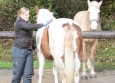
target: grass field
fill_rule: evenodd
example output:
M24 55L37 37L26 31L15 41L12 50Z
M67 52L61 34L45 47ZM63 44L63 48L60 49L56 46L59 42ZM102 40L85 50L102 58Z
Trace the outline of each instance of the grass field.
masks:
M99 39L99 41L96 52L95 57L96 58L95 61L95 69L98 70L111 70L115 69L115 42L114 44L115 40L115 39ZM11 49L12 44L11 44L5 40L6 41L1 42L4 44L0 44L0 68L4 69L11 68L12 68L12 64L11 53L12 50ZM34 68L38 68L39 66L39 62L38 62L36 54L34 54ZM45 66L45 68L52 68L52 65L53 63L49 61L46 61Z
M13 66L12 62L0 62L0 69L11 69ZM46 61L45 64L45 68L52 68L53 63L49 61ZM34 68L38 68L39 66L39 62L37 61L32 62L34 63Z

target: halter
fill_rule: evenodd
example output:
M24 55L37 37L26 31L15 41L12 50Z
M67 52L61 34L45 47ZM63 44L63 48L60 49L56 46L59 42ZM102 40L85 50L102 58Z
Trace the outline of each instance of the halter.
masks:
M92 19L90 22L91 25L91 22L95 21L96 22L97 22L97 26L100 26L98 24L99 23L96 19ZM99 27L97 27L97 28L98 28Z
M90 22L91 25L91 22L96 21L98 25L98 21L96 19L92 19Z

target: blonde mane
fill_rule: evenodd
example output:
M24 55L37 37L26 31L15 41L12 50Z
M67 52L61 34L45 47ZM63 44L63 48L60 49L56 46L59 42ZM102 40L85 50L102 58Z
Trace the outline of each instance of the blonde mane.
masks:
M38 16L37 21L37 23L44 23L49 20L52 20L57 19L53 16L53 12L52 12L47 9L39 9L39 10L38 14L40 14L36 16Z

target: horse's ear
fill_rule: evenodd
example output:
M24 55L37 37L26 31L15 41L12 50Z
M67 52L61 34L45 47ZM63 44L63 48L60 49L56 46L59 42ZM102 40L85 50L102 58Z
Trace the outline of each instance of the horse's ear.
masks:
M101 0L99 3L100 7L101 5L103 1L104 0Z
M47 9L50 11L52 6L51 6Z
M39 7L37 6L35 6L36 10L36 14L38 14L39 10Z
M89 7L90 5L90 0L87 0L87 3Z
M87 0L87 3L90 4L90 0Z

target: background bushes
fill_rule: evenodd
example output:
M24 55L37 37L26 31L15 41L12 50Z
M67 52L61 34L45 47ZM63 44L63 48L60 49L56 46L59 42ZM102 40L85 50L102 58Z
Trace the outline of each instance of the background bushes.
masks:
M0 31L6 31L10 30L10 31L14 30L14 26L13 26L17 16L17 12L20 8L24 6L30 9L30 21L31 23L35 23L35 14L36 16L35 9L35 5L39 6L39 8L50 8L48 7L52 6L52 10L50 10L54 12L54 16L58 18L63 18L61 17L69 18L73 19L74 15L78 12L83 10L87 10L88 9L87 6L87 0L0 0ZM103 3L101 7L101 13L100 17L102 19L100 20L101 22L102 30L114 30L115 28L115 0L103 0ZM98 0L96 1L101 1L99 0Z

